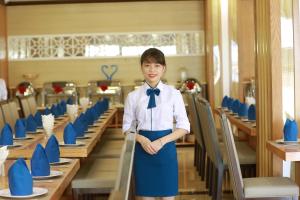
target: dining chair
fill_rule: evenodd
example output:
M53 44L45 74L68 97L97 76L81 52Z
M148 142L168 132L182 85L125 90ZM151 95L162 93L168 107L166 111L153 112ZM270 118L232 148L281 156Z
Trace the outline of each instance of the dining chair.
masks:
M29 106L30 112L32 115L36 115L35 114L37 111L37 105L36 100L34 95L31 95L27 97L27 101Z
M298 199L299 193L299 188L297 184L288 177L261 177L247 178L243 178L241 173L240 164L237 153L237 151L231 128L230 123L223 111L220 118L222 127L225 146L225 152L227 156L228 164L229 171L233 187L233 192L235 199L240 200L249 199L280 198L289 198L294 200Z
M191 120L191 122L192 130L195 136L196 141L195 139L194 158L194 164L199 172L199 174L201 178L201 180L204 180L205 174L206 148L203 140L203 133L202 135L200 124L195 102L195 94L191 93L188 93L187 97L188 105L188 112L190 116Z
M114 189L112 192L112 196L111 194L109 200L129 200L134 199L133 189L132 184L132 173L134 156L135 142L135 134L129 133L126 137L126 142L124 146L125 149L123 149L124 153L121 154L120 162L117 179L115 185ZM118 194L115 197L114 194Z
M24 97L19 97L19 100L22 112L24 118L27 118L31 113L28 101L27 102L27 98L26 96Z
M12 128L14 127L15 123L15 121L13 115L12 115L10 107L8 102L4 103L2 103L1 106L5 122L9 124L11 127Z
M13 100L11 100L8 102L12 117L14 122L16 122L16 120L20 118L19 111L17 105L17 103Z
M206 147L207 155L206 185L209 190L209 194L212 195L212 199L217 200L222 199L222 192L223 176L226 171L228 171L227 161L226 154L224 154L224 150L223 144L219 142L214 119L212 111L209 102L202 97L198 96L196 100L196 107L199 114L200 123L202 130L204 142ZM255 168L256 164L256 153L249 147L247 143L243 142L239 142L237 146L239 148L238 153L238 158L242 167L244 168L253 167Z

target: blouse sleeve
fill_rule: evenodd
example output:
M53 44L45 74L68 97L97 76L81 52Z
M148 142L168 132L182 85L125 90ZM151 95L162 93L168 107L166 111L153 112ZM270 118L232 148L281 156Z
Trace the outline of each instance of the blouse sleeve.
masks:
M135 109L133 105L134 105L133 99L131 94L129 94L126 99L124 108L123 123L122 129L123 133L128 132L126 131L131 131L135 132L136 130L136 124Z
M185 106L182 95L181 95L180 91L176 90L174 104L174 115L176 123L176 128L179 128L184 129L188 131L188 134L190 131L190 124L187 115L186 111Z

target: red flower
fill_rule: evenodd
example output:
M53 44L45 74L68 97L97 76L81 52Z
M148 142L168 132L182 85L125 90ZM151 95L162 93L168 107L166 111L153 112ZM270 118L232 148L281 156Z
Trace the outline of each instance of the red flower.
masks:
M59 85L53 85L53 89L56 94L63 92L63 88Z
M100 85L99 87L103 92L107 90L108 88L108 86L106 85Z
M18 90L20 94L24 94L27 88L23 85L20 85L18 88Z
M194 89L195 83L191 81L188 81L186 84L187 88L190 90Z

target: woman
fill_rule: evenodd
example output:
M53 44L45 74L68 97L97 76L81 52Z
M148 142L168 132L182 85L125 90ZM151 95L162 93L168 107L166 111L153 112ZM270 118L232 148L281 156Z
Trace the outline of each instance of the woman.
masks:
M140 88L128 94L125 104L123 122L123 132L137 131L136 140L137 142L135 151L134 164L135 189L136 195L144 200L152 200L160 196L162 200L173 200L178 192L178 167L175 140L190 132L190 125L187 117L184 103L180 92L174 88L161 82L161 78L166 70L166 64L164 54L159 50L155 48L150 48L143 53L140 60L141 68L145 82ZM173 125L174 117L176 122L176 127L173 131Z

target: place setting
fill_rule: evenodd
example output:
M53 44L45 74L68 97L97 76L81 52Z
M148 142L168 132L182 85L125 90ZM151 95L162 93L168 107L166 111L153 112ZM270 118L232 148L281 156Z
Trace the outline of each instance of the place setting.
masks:
M298 139L298 127L297 123L294 119L290 118L292 119L287 118L284 125L283 130L283 139L281 139L274 141L278 144L287 145L300 145L300 139Z
M26 131L26 127L24 125L23 120L19 119L17 119L15 125L15 135L13 139L14 140L29 140L33 139L33 137L27 136Z
M64 147L80 147L85 145L85 143L80 141L76 141L77 133L74 128L72 124L70 123L68 123L64 130L64 133L63 137L64 141L60 142L59 141L59 146Z
M33 179L32 175L29 170L25 161L23 158L19 158L19 159L15 161L9 169L8 172L8 182L9 187L4 189L0 189L0 197L9 198L31 198L40 196L44 195L48 193L48 189L47 188L39 187L34 187L33 184Z
M26 133L29 134L41 134L45 131L43 130L44 129L38 128L38 124L37 123L32 115L29 115L26 119Z
M20 147L22 146L22 144L17 142L14 142L13 137L12 129L11 129L10 125L6 123L2 129L0 135L0 147L7 146L7 148L11 148Z

